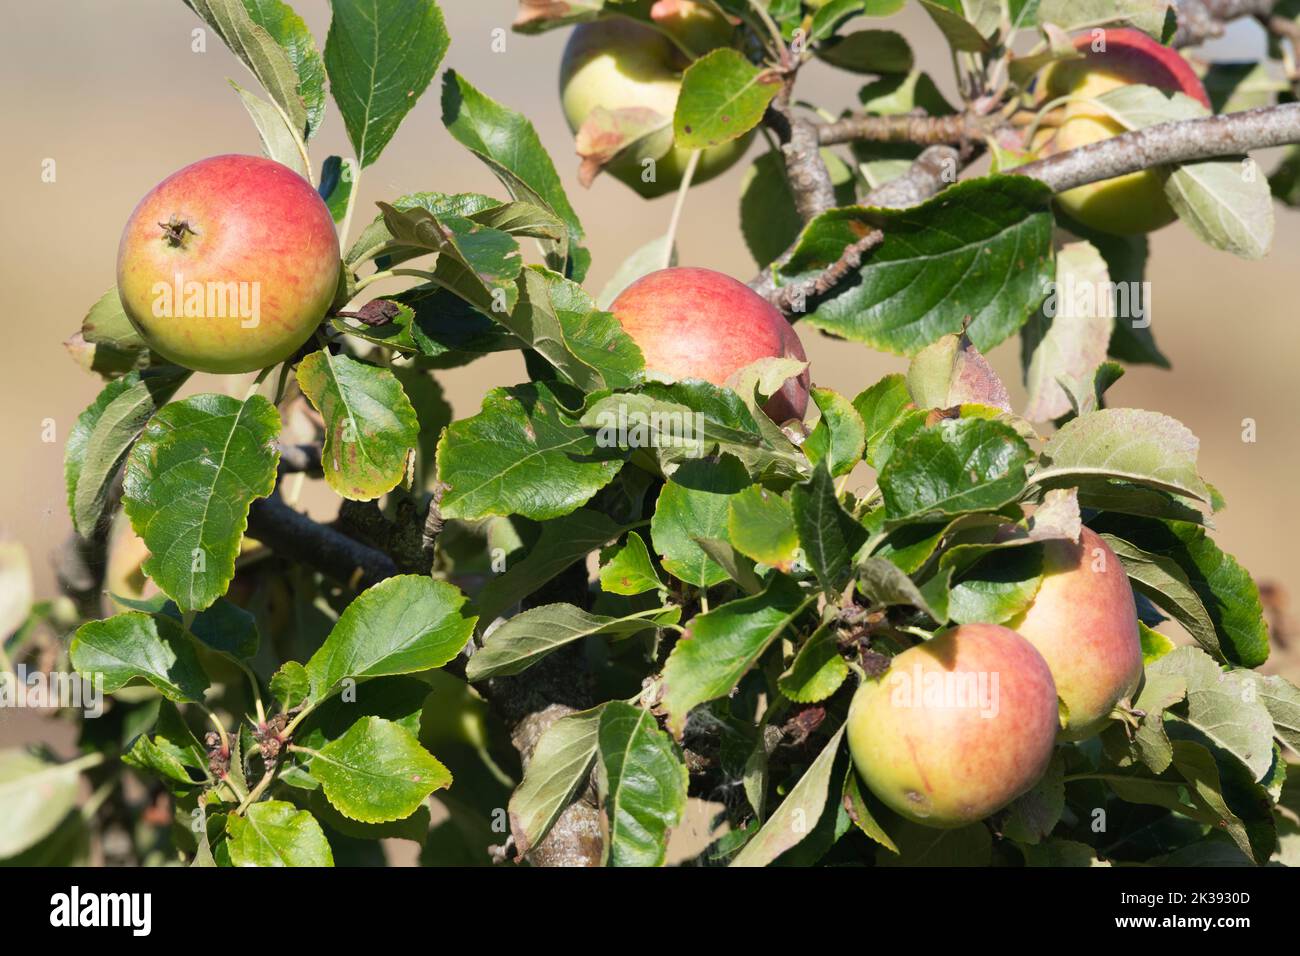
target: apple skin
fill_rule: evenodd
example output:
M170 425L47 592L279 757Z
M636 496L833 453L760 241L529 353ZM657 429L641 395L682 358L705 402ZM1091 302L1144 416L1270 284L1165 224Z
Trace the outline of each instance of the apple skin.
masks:
M653 110L671 120L681 88L682 72L690 63L673 42L650 25L619 16L578 25L572 32L565 49L559 75L563 110L571 130L576 134L595 109L616 110L638 108ZM681 182L692 151L674 146L655 161L655 182L642 181L643 165L632 149L608 164L604 170L647 199L674 192ZM699 184L725 172L744 155L753 133L702 151L692 182Z
M715 49L728 45L734 32L732 25L723 17L713 10L693 0L657 0L649 10L650 19L677 38L684 45L698 55L703 55Z
M1007 623L1040 651L1053 674L1060 697L1068 709L1068 721L1060 736L1062 740L1083 740L1101 731L1117 703L1133 694L1144 671L1134 595L1123 565L1103 539L1085 527L1078 544L1065 540L1045 542L1044 577L1034 601L1027 610Z
M340 266L338 240L328 208L310 184L287 166L259 157L225 154L196 162L169 176L140 201L126 224L119 247L117 270L119 296L127 316L151 347L168 360L193 370L220 373L241 373L260 369L290 357L311 337L332 301L337 288ZM242 283L248 307L256 303L256 324L244 328L253 310L227 306L217 315L186 315L181 301L155 315L160 293L155 284L173 287L176 275L207 290L226 283ZM164 227L173 220L189 226L174 243Z
M677 267L652 272L628 286L609 308L643 353L647 370L662 372L676 379L697 378L722 386L733 373L764 357L786 357L807 361L797 333L779 311L743 283L716 271L699 268ZM807 368L797 377L789 379L766 403L763 410L777 423L803 418L808 403L809 375Z
M949 828L964 826L989 816L1032 787L1042 775L1051 759L1059 723L1056 689L1046 662L1027 640L1006 627L990 624L965 624L945 632L892 658L890 670L880 677L864 681L853 698L847 722L850 752L861 779L878 798L904 817L926 826ZM913 700L909 689L956 677L975 685L982 677L987 693L963 700L948 697L946 704L917 694Z
M1060 61L1049 68L1043 78L1043 103L1068 94L1093 98L1124 85L1141 84L1188 95L1210 108L1209 98L1200 79L1177 51L1163 46L1137 30L1124 28L1104 30L1105 52L1093 51L1091 31L1075 38L1073 43L1085 59ZM1148 232L1170 224L1177 216L1164 195L1165 171L1146 170L1075 188L1055 197L1061 208L1076 221L1101 232L1124 235ZM1054 132L1047 130L1035 139L1042 158L1118 135L1128 131L1103 111L1086 103L1066 104L1061 125Z

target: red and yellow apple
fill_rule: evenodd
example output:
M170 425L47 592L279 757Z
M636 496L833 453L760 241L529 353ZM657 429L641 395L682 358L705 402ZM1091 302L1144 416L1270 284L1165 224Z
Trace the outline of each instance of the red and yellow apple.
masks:
M735 373L758 360L775 356L807 361L802 345L792 326L778 310L743 283L721 273L707 269L678 267L656 271L634 282L617 297L609 308L643 353L647 370L680 379L697 378L722 386ZM808 403L809 374L806 368L799 376L788 379L763 408L776 423L802 418Z
M576 26L564 50L560 79L562 105L567 121L579 139L580 153L586 157L619 150L602 168L648 199L678 189L692 151L671 145L672 121L685 69L690 61L671 39L651 25L623 17L614 17ZM743 156L751 134L702 151L692 182L700 183L714 177L733 166Z
M1067 709L1067 724L1061 733L1062 739L1080 740L1100 732L1118 703L1133 694L1144 671L1134 595L1124 567L1109 546L1094 532L1084 527L1078 544L1065 540L1045 542L1043 582L1030 608L1007 623L1037 648L1051 670L1060 697Z
M290 168L262 157L223 155L199 161L166 178L140 201L126 224L119 247L117 270L119 295L126 315L152 349L173 362L196 371L239 373L260 369L290 357L307 341L322 320L336 292L340 266L338 241L329 211L314 188Z
M1054 748L1058 726L1057 691L1047 664L1031 644L1011 629L991 624L964 624L894 656L887 673L863 682L852 699L847 722L849 747L857 771L868 788L889 807L912 821L939 828L961 827L989 816L1032 787L1045 771Z
M1034 138L1033 148L1044 158L1124 133L1126 129L1100 106L1084 101L1129 84L1141 84L1188 95L1209 108L1209 97L1193 69L1176 50L1165 47L1138 30L1124 28L1103 30L1096 39L1091 31L1075 38L1074 45L1084 58L1059 61L1048 68L1040 82L1042 104L1067 96L1082 98L1065 104L1054 118L1060 125L1044 127ZM1069 216L1088 227L1111 234L1134 234L1156 230L1177 218L1164 195L1165 170L1150 169L1078 187L1056 196L1058 204Z

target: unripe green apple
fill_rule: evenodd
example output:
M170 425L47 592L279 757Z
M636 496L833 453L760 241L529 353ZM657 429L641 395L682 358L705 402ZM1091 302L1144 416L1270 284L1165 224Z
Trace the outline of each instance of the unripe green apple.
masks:
M1177 51L1161 45L1140 31L1125 28L1105 30L1096 43L1091 32L1076 37L1073 43L1084 59L1059 61L1048 69L1042 80L1043 103L1068 95L1093 98L1124 85L1141 84L1188 95L1210 108L1208 96L1196 73ZM1058 204L1069 216L1088 227L1111 234L1134 234L1156 230L1177 218L1164 194L1165 170L1151 169L1077 187L1056 197ZM1128 131L1101 108L1084 101L1065 104L1058 128L1043 130L1033 143L1043 158L1105 139Z
M890 808L915 822L941 828L964 826L989 816L1032 787L1045 771L1054 748L1059 716L1056 689L1046 662L1028 641L1008 628L990 624L964 624L894 656L889 672L863 682L850 705L847 734L852 758L863 781Z
M1142 652L1133 592L1123 565L1102 538L1085 527L1078 544L1065 540L1045 542L1044 578L1031 607L1008 624L1035 646L1049 664L1060 697L1068 709L1068 723L1061 733L1062 739L1077 740L1092 736L1101 730L1115 706L1134 692L1143 672Z
M671 136L671 125L681 87L682 72L690 63L670 39L649 25L619 16L579 25L573 31L566 46L561 67L560 84L563 109L571 130L577 134L597 109L628 116L658 114L666 125L662 135ZM656 136L625 150L603 168L647 199L671 192L679 187L692 151L672 146L661 156L655 157L663 142ZM701 183L722 173L741 159L753 133L703 151L692 182Z
M199 161L167 177L140 201L127 223L120 242L117 267L119 293L125 313L152 349L173 362L196 371L239 373L260 369L291 357L315 331L336 293L340 266L338 241L329 211L313 187L290 168L262 157L223 155Z
M743 283L714 270L680 267L656 271L634 282L617 297L609 308L643 353L647 369L679 379L698 378L721 386L734 373L762 358L785 357L807 361L797 333L778 310ZM806 368L800 376L789 379L769 400L763 410L777 423L803 418L808 402L809 373Z

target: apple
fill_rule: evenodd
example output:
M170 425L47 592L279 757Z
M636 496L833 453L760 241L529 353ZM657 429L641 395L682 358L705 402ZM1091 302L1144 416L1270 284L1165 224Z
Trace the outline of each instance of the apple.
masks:
M1140 31L1122 28L1105 30L1095 45L1092 31L1074 38L1074 47L1084 55L1083 59L1057 61L1043 75L1041 101L1045 103L1066 95L1093 98L1124 85L1141 84L1188 95L1209 108L1210 102L1204 87L1190 65L1176 50L1163 46ZM1151 169L1077 187L1055 197L1059 205L1069 216L1088 227L1110 234L1137 234L1159 229L1177 218L1164 195L1165 170ZM1101 108L1086 102L1069 102L1060 113L1060 122L1056 129L1044 128L1033 143L1042 158L1118 135L1128 131Z
M194 163L167 177L140 201L127 223L119 246L117 272L119 297L127 316L149 345L168 360L199 372L238 373L257 370L291 357L311 336L332 302L338 284L340 261L337 237L329 210L310 184L287 166L259 157L223 154Z
M716 11L695 0L657 0L649 10L650 19L662 29L668 32L686 47L699 56L730 43L734 30L732 24Z
M1008 628L991 624L964 624L894 656L886 674L863 682L850 704L847 735L852 759L865 785L889 807L910 820L935 828L962 827L989 816L1032 787L1045 771L1053 752L1058 726L1058 695L1047 663L1028 641Z
M1134 595L1124 567L1105 541L1090 529L1084 528L1078 544L1065 540L1045 542L1044 578L1031 607L1007 624L1034 645L1047 662L1069 715L1061 739L1078 740L1093 736L1103 728L1116 705L1133 694L1144 671Z
M612 137L623 149L602 168L647 199L675 191L681 182L692 151L670 145L662 152L667 138L672 136L672 121L681 87L682 73L690 61L669 38L650 25L620 16L579 25L573 30L563 54L560 82L563 111L573 132L582 139L601 141ZM722 173L741 159L753 134L702 151L692 182L701 183ZM630 144L618 138L621 130L632 140Z
M797 334L782 313L743 283L716 271L700 268L674 267L653 272L632 283L611 303L610 310L641 350L648 370L663 373L675 379L698 378L721 386L735 373L763 357L786 357L806 361L806 356ZM763 408L776 423L802 419L808 404L809 373L806 368L799 376L788 379Z

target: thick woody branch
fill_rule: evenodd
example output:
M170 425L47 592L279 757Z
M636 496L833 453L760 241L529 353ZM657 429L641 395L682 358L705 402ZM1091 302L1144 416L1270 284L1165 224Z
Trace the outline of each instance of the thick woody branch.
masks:
M778 136L789 182L795 199L796 208L802 220L807 222L836 205L833 183L828 169L820 153L818 127L810 121L796 115L789 104L787 91L779 95L769 108L765 116L765 122Z
M1178 26L1172 42L1175 47L1194 46L1223 35L1226 23L1242 17L1266 15L1270 12L1277 0L1178 0L1177 7Z
M248 530L250 535L284 557L301 562L340 582L359 588L366 588L396 574L398 568L388 555L353 539L331 527L317 522L286 504L276 493L269 497L255 501L250 508Z
M1243 155L1254 150L1300 142L1300 105L1294 103L1211 117L1158 124L1094 143L1013 169L1008 172L1029 177L1044 183L1057 193L1083 185L1155 167L1222 157Z

